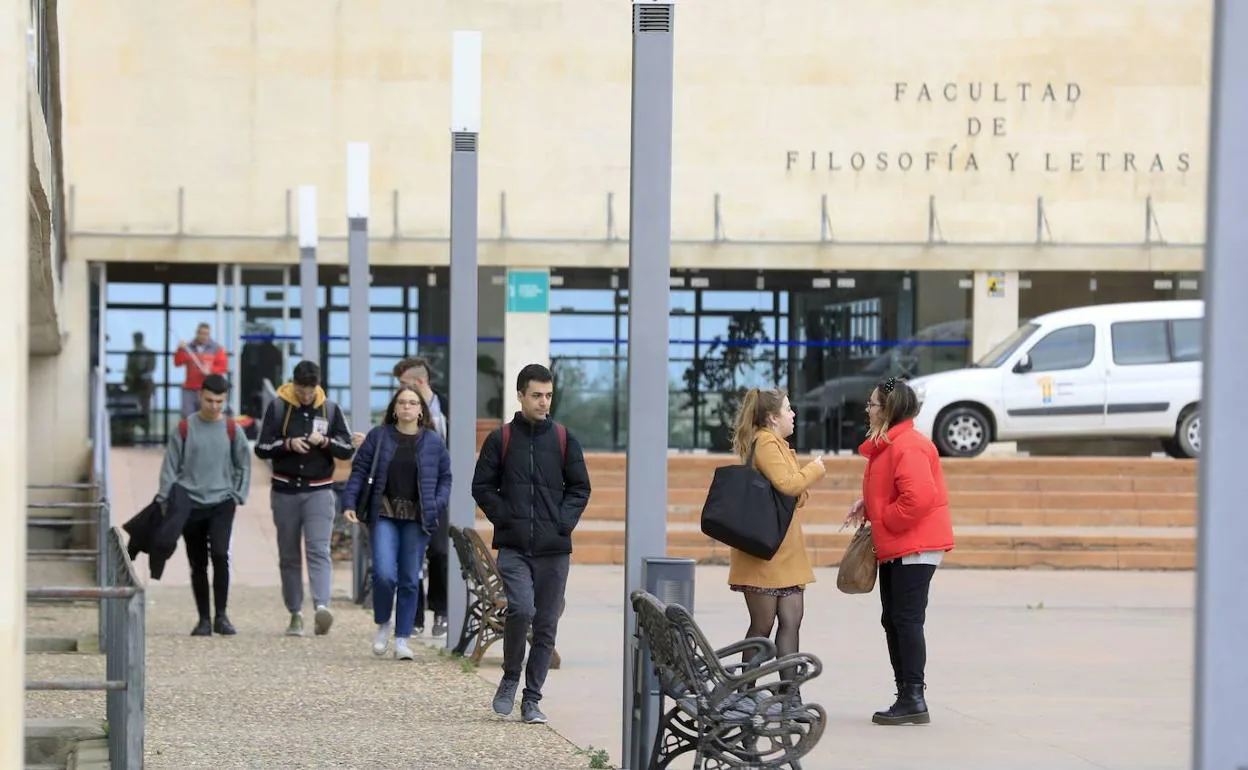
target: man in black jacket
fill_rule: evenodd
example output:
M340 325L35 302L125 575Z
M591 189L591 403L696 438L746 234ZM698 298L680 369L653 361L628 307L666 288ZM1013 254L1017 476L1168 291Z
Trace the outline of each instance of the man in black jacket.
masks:
M308 579L315 610L315 634L327 634L334 620L329 608L332 580L330 544L337 505L333 489L334 459L349 460L354 454L352 436L339 406L328 399L320 384L320 368L315 362L304 360L295 365L292 381L281 386L265 413L255 452L259 458L272 461L271 503L276 530L283 597L290 615L287 636L303 635L303 551L306 547Z
M526 667L521 714L526 723L545 723L547 719L540 709L541 689L548 672L569 571L573 532L590 498L590 483L581 445L561 426L548 417L553 397L553 376L547 367L533 363L523 368L517 377L517 393L521 408L508 425L491 433L482 444L472 484L473 497L494 526L493 542L508 601L504 633L504 674L493 701L493 711L505 716L512 712L530 626L534 636Z

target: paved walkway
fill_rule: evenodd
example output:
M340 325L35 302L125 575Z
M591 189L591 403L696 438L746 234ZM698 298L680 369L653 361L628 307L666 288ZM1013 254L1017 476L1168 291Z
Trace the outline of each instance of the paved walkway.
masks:
M280 596L274 531L267 509L267 478L258 465L251 503L239 510L233 545L235 572L229 612L240 634L233 638L193 638L188 635L195 617L185 560L180 548L159 582L149 582L147 649L147 766L153 768L429 768L585 768L587 756L552 729L499 718L488 708L494 686L432 648L418 646L419 658L410 664L371 654L372 616L349 601L349 567L338 566L335 577L335 625L327 638L310 635L302 639L282 636L287 618ZM114 516L121 522L151 498L159 453L152 451L114 452ZM59 662L47 656L38 665L98 666L99 659L64 655ZM88 717L102 713L102 698L82 697L72 703ZM66 701L47 697L43 706L64 716ZM136 564L144 579L149 574L145 555Z
M817 750L803 764L809 770L900 770L916 766L934 770L1174 770L1189 766L1194 579L1191 573L945 570L938 573L929 610L929 697L934 723L928 727L892 729L870 725L870 712L888 704L892 687L876 597L838 594L833 570L822 570L808 594L802 646L820 656L826 669L803 693L827 708L831 722ZM408 679L392 661L376 661L366 652L371 618L343 602L330 639L287 640L277 635L284 618L277 589L276 553L262 466L258 466L251 505L240 510L233 549L237 592L238 639L208 641L185 638L192 615L183 559L175 557L153 596L152 628L149 640L149 718L154 726L152 766L194 767L212 757L217 766L362 767L585 767L590 763L547 729L500 722L489 716L488 699L499 674L496 645L477 676L458 678L458 669L439 666L433 657L411 668L432 672ZM554 729L578 745L605 748L619 764L623 584L619 567L575 566L558 643L564 663L548 677L544 705ZM727 644L741 637L746 621L741 598L727 589L725 568L704 566L697 571L696 615L714 644ZM115 514L121 519L150 500L157 452L114 451ZM228 725L232 741L247 742L251 765L230 765L208 725ZM461 733L482 747L480 757L432 761L434 754ZM511 761L501 752L530 743L549 757L531 766L528 754ZM371 754L373 745L405 745L410 753ZM208 660L203 651L228 650L227 657ZM346 591L346 570L339 568L339 590ZM266 747L282 749L272 766ZM310 696L295 702L288 693L302 690ZM459 700L438 700L448 687ZM164 751L176 752L176 762L165 764ZM181 720L184 710L202 721ZM440 731L424 732L429 721Z

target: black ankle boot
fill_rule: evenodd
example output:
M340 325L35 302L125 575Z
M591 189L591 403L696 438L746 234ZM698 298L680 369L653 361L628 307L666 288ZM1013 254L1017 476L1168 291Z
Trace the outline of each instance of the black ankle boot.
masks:
M205 617L201 617L191 633L192 636L210 636L212 633L212 628L209 618Z
M237 634L236 630L226 615L223 613L216 616L215 622L213 628L215 634L228 636Z
M898 696L895 702L888 710L876 712L871 719L874 723L884 725L925 724L931 723L924 695L925 684L917 683L904 683L899 686Z

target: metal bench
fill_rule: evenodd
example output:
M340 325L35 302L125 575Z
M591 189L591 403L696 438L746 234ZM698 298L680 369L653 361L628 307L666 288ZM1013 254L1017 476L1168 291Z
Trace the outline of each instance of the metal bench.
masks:
M461 629L459 641L453 650L456 655L467 655L469 646L473 648L469 658L478 665L488 648L503 637L506 615L507 602L502 576L492 552L475 529L451 526L449 530L451 541L457 555L466 588L467 609ZM561 657L556 649L552 653L550 669L558 669L561 665Z
M653 594L637 590L631 597L641 638L648 651L660 684L660 720L650 760L651 770L667 768L679 755L696 751L694 768L800 768L799 759L807 754L821 738L827 718L821 705L801 702L800 685L820 675L823 666L815 655L800 652L778 658L774 644L767 638L750 638L717 650L712 647L688 611L680 605L665 605ZM745 655L746 662L729 662L728 657ZM672 707L662 711L669 700Z

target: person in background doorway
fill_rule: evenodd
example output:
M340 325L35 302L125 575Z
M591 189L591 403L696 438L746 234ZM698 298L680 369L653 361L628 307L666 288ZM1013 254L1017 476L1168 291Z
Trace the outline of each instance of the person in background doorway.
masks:
M511 714L523 666L526 680L521 703L521 719L527 723L547 723L539 704L555 644L559 618L563 608L572 548L572 535L590 499L591 487L582 447L566 429L548 417L554 394L553 377L548 367L532 363L520 370L516 385L520 408L509 424L488 434L479 454L472 483L472 495L493 525L493 543L507 599L504 635L503 676L492 703L493 711L504 716ZM526 640L531 627L533 639L525 667Z
M134 347L126 356L125 382L126 389L138 400L141 413L141 422L145 437L151 438L151 404L155 389L154 374L156 366L156 353L146 346L144 334L140 331L136 331L133 336Z
M320 383L320 367L306 359L295 366L292 381L281 386L267 409L255 450L257 457L272 461L271 503L276 530L283 598L291 617L285 634L302 637L304 628L302 575L305 549L309 583L315 610L315 634L328 634L334 618L329 608L332 584L331 535L337 507L336 496L333 489L334 459L349 460L354 453L353 440L339 406L327 397Z
M161 471L157 496L168 516L185 515L185 524L182 530L191 576L191 585L199 617L192 636L233 635L237 632L226 614L230 577L229 553L236 507L245 503L249 492L251 467L250 447L244 432L223 414L228 388L225 378L218 374L211 374L202 379L199 409L195 414L183 419L171 434ZM211 619L208 571L210 561L212 568L212 609L216 617ZM169 512L168 506L189 505L189 511Z
M417 584L426 546L437 527L439 512L445 508L451 488L450 458L442 438L433 430L425 400L415 389L400 386L387 409L382 426L371 429L360 451L343 495L344 516L354 524L362 520L371 530L375 620L378 628L373 643L374 655L385 655L393 629L396 660L412 660L414 656L409 645L416 619ZM374 461L377 467L365 509L356 511Z
M936 447L929 438L914 429L913 420L919 411L919 399L907 383L891 376L875 387L867 402L869 433L859 452L867 459L863 481L863 498L853 504L845 523L857 526L868 520L879 566L878 577L883 625L896 688L895 704L873 715L872 722L883 725L926 724L931 721L925 697L926 644L924 628L931 581L945 553L954 547L954 536L949 509L949 498Z
M449 561L449 512L444 508L439 514L439 525L430 542L427 551L428 566L418 584L418 599L415 634L423 636L427 611L432 611L434 617L430 635L436 638L445 636L447 629L447 589ZM431 387L431 368L428 360L422 357L410 357L402 360L395 366L393 372L400 385L415 389L429 407L433 427L446 443L449 405L445 397Z
M193 413L199 408L198 395L205 377L210 374L225 375L228 370L228 357L225 349L211 338L210 326L206 323L200 323L197 328L195 337L189 344L185 340L180 341L174 355L173 364L187 368L182 390L181 413L185 418Z

